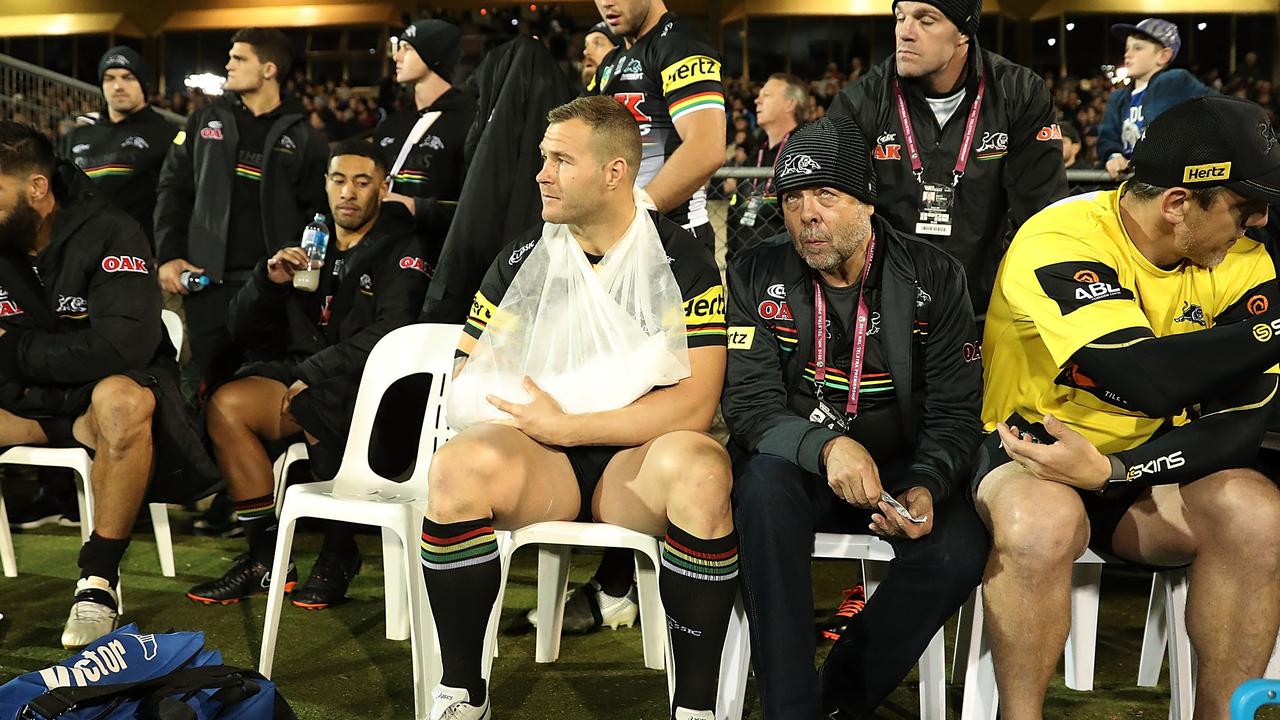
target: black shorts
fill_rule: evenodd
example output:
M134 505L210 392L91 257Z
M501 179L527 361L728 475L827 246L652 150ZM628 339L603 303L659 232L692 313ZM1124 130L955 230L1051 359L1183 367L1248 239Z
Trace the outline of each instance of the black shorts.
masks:
M571 464L580 492L580 509L576 521L587 522L593 520L592 501L595 490L607 465L617 453L628 448L620 446L576 446L562 449Z
M1145 493L1146 487L1127 488L1122 494L1104 496L1092 491L1076 489L1083 504L1090 528L1090 549L1109 558L1115 557L1112 548L1112 537L1122 517L1135 502ZM1002 446L998 432L991 432L984 439L975 456L975 473L971 483L971 492L976 501L978 486L982 479L994 469L1012 460ZM1056 441L1040 423L1030 423L1015 413L1006 422L1024 432L1029 432L1042 443L1050 444Z

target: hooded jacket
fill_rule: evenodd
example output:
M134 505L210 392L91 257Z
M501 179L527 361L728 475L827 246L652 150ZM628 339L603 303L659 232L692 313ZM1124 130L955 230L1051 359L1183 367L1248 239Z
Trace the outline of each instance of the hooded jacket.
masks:
M432 322L465 323L472 299L492 261L507 243L541 222L541 200L535 179L542 162L538 149L546 129L548 111L575 98L575 89L543 44L522 35L490 52L471 78L479 100L475 120L467 139L468 168L457 210L445 241L435 278L428 291L423 320Z
M389 117L374 130L372 139L384 152L388 168L393 166L410 132L423 114L438 111L442 113L409 153L402 167L394 178L393 191L415 199L415 219L419 228L424 230L441 218L436 200L456 201L461 194L466 168L466 140L476 115L476 100L455 87L440 96L432 105L419 112L412 103ZM454 214L449 210L442 217L446 219Z
M1164 69L1152 76L1143 92L1141 107L1143 123L1147 126L1166 110L1186 100L1215 92L1184 69ZM1110 93L1099 129L1097 145L1097 156L1103 164L1114 154L1125 154L1122 136L1124 121L1128 113L1133 90L1132 85L1126 85Z
M161 170L155 216L155 237L159 264L181 257L202 268L213 282L223 282L238 145L235 114L240 100L230 93L189 116L185 130L177 135ZM308 125L305 109L296 98L285 98L279 108L267 114L275 119L264 144L261 192L264 256L271 256L279 249L296 242L302 227L317 213L328 210L323 178L328 158L327 142Z
M968 116L982 72L988 80L965 174L955 189L951 236L927 238L962 262L978 311L986 308L999 259L1007 245L1006 217L1015 232L1029 217L1068 193L1062 158L1061 137L1052 100L1042 79L1029 69L975 46L971 46L969 71L965 82L966 96L942 129L916 82L901 82L921 157L924 181L951 186ZM874 138L873 162L879 180L876 213L900 231L915 233L921 207L921 184L914 176L892 88L897 66L892 55L836 97L828 114L853 116L869 140Z
M956 260L925 241L896 232L877 213L871 219L884 260L880 278L879 335L893 379L905 436L914 449L900 487L885 487L893 495L914 486L928 487L936 504L968 483L971 454L981 439L982 372L980 346L962 269ZM820 474L822 446L841 434L792 411L790 400L795 393L814 393L803 371L814 356L813 272L795 251L785 234L747 253L729 269L727 318L730 347L721 406L735 451L770 454L783 458L811 473ZM781 296L790 312L783 330L760 309ZM778 337L795 338L794 351L785 352ZM881 466L898 458L875 458Z

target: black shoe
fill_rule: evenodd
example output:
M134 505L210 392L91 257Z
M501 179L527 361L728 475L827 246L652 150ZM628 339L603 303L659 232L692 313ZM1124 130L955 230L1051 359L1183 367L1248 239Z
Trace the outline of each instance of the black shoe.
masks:
M846 588L843 592L843 600L832 617L823 624L819 634L819 640L839 641L852 618L864 609L866 602L864 586L860 584L851 588Z
M362 566L362 558L358 553L352 557L343 557L337 554L321 552L317 559L306 582L292 594L291 602L298 607L311 610L324 609L344 601L346 591L351 581L359 572Z
M202 603L224 605L235 603L246 597L255 594L266 593L270 586L270 566L253 559L246 553L237 557L233 566L223 577L192 587L187 594L190 599ZM288 567L284 592L290 592L297 586L297 574L294 566L291 562Z

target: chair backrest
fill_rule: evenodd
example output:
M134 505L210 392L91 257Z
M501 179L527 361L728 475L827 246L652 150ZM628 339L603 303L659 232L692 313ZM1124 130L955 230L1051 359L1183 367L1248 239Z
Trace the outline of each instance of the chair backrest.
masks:
M181 317L175 312L170 310L164 309L161 313L161 317L170 341L175 350L175 357L181 356L182 346L184 338L184 330Z
M448 427L445 411L445 395L451 383L455 349L462 330L462 325L415 324L396 329L384 336L370 353L361 379L347 441L340 467L335 477L334 494L345 497L379 496L402 501L425 501L427 494L427 479L431 457L435 450L454 434ZM370 440L377 411L384 394L398 380L418 373L430 373L431 379L416 462L410 477L405 482L396 482L380 477L369 465Z

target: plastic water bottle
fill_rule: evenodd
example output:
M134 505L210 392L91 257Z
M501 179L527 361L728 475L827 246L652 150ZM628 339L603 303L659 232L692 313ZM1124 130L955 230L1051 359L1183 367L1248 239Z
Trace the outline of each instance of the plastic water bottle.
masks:
M190 293L198 292L206 288L210 283L209 278L202 274L193 273L192 271L187 270L180 273L180 284Z
M320 271L323 267L328 244L329 234L325 224L325 216L319 212L305 228L300 246L306 254L308 259L307 269L295 272L293 279L293 287L307 292L314 292L318 288Z

